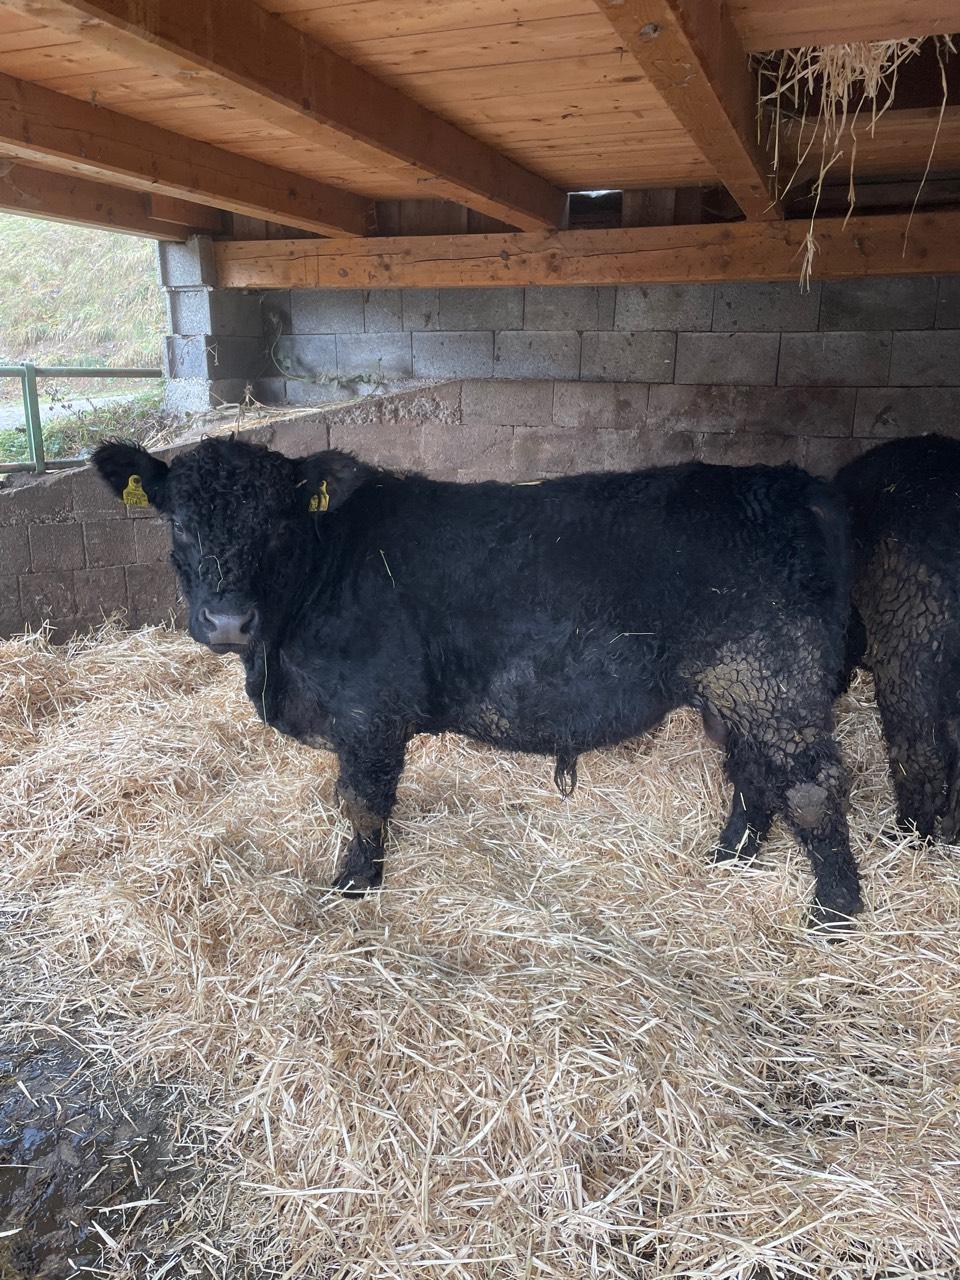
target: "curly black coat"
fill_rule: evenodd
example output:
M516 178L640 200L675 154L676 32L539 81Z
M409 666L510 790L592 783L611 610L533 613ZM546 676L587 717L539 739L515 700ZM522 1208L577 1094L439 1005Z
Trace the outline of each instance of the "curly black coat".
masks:
M832 733L832 695L842 664L849 585L845 514L831 487L794 468L729 468L694 464L623 474L577 476L530 485L445 483L378 471L334 451L299 460L239 442L217 438L165 462L122 442L100 446L93 463L118 494L137 473L152 504L171 518L174 563L188 605L190 631L201 643L210 643L210 610L232 609L245 628L239 645L250 699L265 722L307 744L331 748L340 758L340 795L356 832L339 869L338 886L361 892L381 878L384 834L411 735L452 730L501 747L553 756L561 790L573 787L578 752L623 741L654 728L673 707L698 707L712 737L724 744L735 799L717 856L752 855L778 813L783 815L812 861L817 883L815 915L831 922L860 910L859 888L845 821L846 781Z
M960 441L933 435L896 440L880 445L842 469L836 478L850 509L854 552L853 617L848 645L847 674L858 664L872 670L888 751L900 822L928 838L937 834L952 844L960 837Z

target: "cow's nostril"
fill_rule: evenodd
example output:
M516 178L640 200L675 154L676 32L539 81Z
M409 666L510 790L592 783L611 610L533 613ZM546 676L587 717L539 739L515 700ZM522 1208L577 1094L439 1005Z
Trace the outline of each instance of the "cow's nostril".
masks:
M205 607L200 610L201 623L209 630L208 642L215 645L243 645L247 643L258 618L257 609L251 608L242 613L213 612Z

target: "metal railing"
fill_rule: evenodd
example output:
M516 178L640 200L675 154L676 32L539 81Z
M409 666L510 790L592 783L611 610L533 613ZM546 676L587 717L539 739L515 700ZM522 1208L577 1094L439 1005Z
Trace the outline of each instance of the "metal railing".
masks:
M163 377L161 369L66 367L39 367L28 363L15 366L0 366L0 377L16 377L20 378L28 448L29 462L7 463L0 461L0 473L33 471L39 474L49 469L69 467L77 464L77 459L46 460L45 455L37 383L38 378L54 377L74 379L79 378L158 378Z

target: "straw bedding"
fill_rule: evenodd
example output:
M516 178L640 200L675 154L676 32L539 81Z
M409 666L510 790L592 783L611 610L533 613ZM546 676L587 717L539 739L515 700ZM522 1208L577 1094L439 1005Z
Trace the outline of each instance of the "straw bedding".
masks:
M23 1035L68 1033L127 1088L157 1081L176 1091L169 1115L178 1160L197 1174L158 1193L164 1207L147 1232L112 1223L101 1274L516 1280L583 1277L908 1277L952 1275L960 1247L960 1042L960 905L954 851L884 833L892 811L871 691L861 680L841 704L840 735L854 778L851 821L870 909L850 943L830 947L802 928L811 881L790 840L777 831L755 871L706 864L727 800L718 757L692 716L676 714L656 738L585 758L573 800L555 795L549 761L499 754L456 738L413 743L390 842L385 890L358 905L324 891L347 827L333 803L334 762L263 729L245 700L239 667L164 629L107 630L59 650L32 636L0 645L0 875L8 919L6 1009L20 1011Z

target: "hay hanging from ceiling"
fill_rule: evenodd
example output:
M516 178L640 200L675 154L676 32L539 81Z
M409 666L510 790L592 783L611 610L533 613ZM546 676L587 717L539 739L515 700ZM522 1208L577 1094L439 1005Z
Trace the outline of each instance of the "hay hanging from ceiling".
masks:
M707 862L729 798L719 759L692 713L673 715L657 738L584 757L574 798L559 799L547 760L498 753L452 736L413 742L389 843L385 890L355 904L324 891L347 828L333 801L334 763L263 728L244 695L241 668L164 629L110 630L62 649L33 637L0 644L0 885L6 913L4 1011L29 1034L62 1031L131 1090L158 1079L177 1097L175 1165L189 1163L189 1196L174 1177L141 1198L161 1203L146 1241L115 1214L98 1217L113 1241L98 1276L149 1279L185 1275L234 1280L638 1280L930 1280L952 1274L960 1248L960 888L953 851L885 834L893 811L870 685L862 679L840 705L839 734L853 777L851 824L869 908L851 941L833 947L803 930L811 879L792 841L777 830L753 872Z
M956 50L949 36L933 36L890 41L858 42L821 46L807 46L759 55L755 60L758 77L758 126L762 132L768 118L773 140L773 173L779 198L787 194L810 158L816 157L819 169L812 188L813 207L801 265L801 285L809 287L816 252L815 223L826 177L842 162L846 163L848 183L847 218L852 214L856 200L855 184L858 129L872 133L895 101L899 71L931 42L936 49L942 92L940 112L923 176L919 182L913 206L914 210L932 163L948 97L945 61ZM790 157L783 156L783 127L788 122L796 144Z

